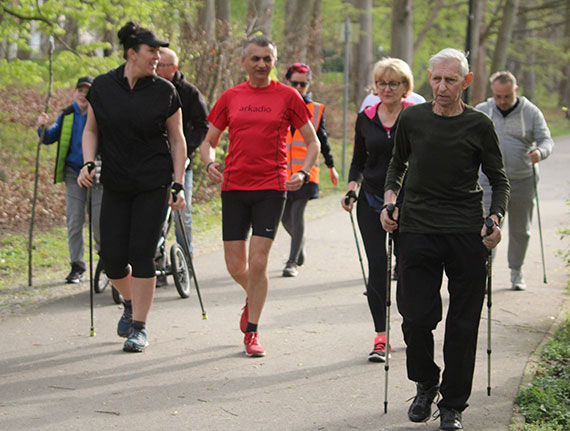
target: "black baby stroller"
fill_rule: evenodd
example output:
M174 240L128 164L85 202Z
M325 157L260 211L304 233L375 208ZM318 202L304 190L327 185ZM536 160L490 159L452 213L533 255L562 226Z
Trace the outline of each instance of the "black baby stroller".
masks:
M175 243L171 246L169 260L166 251L166 241L170 230L174 222L171 208L168 207L167 214L158 243L154 260L155 260L156 276L164 279L168 276L172 275L177 290L181 298L189 298L190 292L191 282L193 275L188 264L188 258L183 248L179 244ZM111 284L104 271L102 262L100 259L96 268L94 279L94 292L101 293ZM113 299L117 305L123 302L121 295L115 288L111 286Z

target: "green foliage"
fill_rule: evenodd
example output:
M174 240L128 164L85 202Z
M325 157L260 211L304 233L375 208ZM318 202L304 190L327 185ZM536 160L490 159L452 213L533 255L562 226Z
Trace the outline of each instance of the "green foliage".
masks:
M110 57L89 57L76 55L68 51L62 51L53 56L53 64L54 88L68 88L74 86L79 76L90 74L95 76L116 67L122 63L122 58L117 54ZM0 88L11 86L30 87L37 88L43 91L47 91L49 82L49 59L33 60L18 60L8 61L0 59Z
M48 75L43 67L39 63L25 60L18 60L8 61L0 58L0 88L17 85L22 86L39 87L45 82L43 77Z
M542 353L542 359L534 380L531 385L521 390L515 401L519 406L519 410L524 416L527 424L540 425L548 424L549 428L537 428L525 427L524 430L563 430L570 429L570 319L565 322L545 347Z

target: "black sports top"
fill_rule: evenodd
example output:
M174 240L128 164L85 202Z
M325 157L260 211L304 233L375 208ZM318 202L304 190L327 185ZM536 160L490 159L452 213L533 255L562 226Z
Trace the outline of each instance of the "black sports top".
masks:
M87 97L93 109L99 130L99 149L102 159L101 181L105 188L117 191L136 191L151 190L172 182L173 166L166 131L166 120L182 106L176 89L170 82L155 75L139 79L132 90L124 74L125 64L95 78Z

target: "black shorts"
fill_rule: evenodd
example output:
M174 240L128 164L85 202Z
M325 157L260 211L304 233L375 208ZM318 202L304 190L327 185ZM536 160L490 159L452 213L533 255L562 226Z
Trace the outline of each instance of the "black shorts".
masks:
M252 235L274 239L281 219L286 200L286 192L274 190L261 190L257 191L222 191L222 211L223 241L247 240L250 228L252 227L253 231Z

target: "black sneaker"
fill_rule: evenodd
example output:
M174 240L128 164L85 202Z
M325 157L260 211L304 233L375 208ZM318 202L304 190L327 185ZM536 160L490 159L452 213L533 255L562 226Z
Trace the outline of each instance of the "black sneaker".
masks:
M132 327L128 337L124 344L123 350L126 352L144 352L145 349L149 344L147 340L147 334L145 329L137 330Z
M440 430L448 431L452 431L464 429L461 422L462 418L461 412L451 408L444 408L440 408L439 417L440 415Z
M156 281L156 287L158 288L169 285L168 284L168 281L166 275L158 275Z
M132 308L125 307L122 315L118 323L117 332L118 336L125 338L129 337L132 326Z
M72 268L69 274L65 277L66 284L77 284L85 280L84 275L85 270L79 266L73 265L72 264Z
M431 414L431 405L438 393L439 389L439 385L428 386L420 383L416 383L417 388L417 392L408 411L408 416L411 422L424 422L428 420Z

